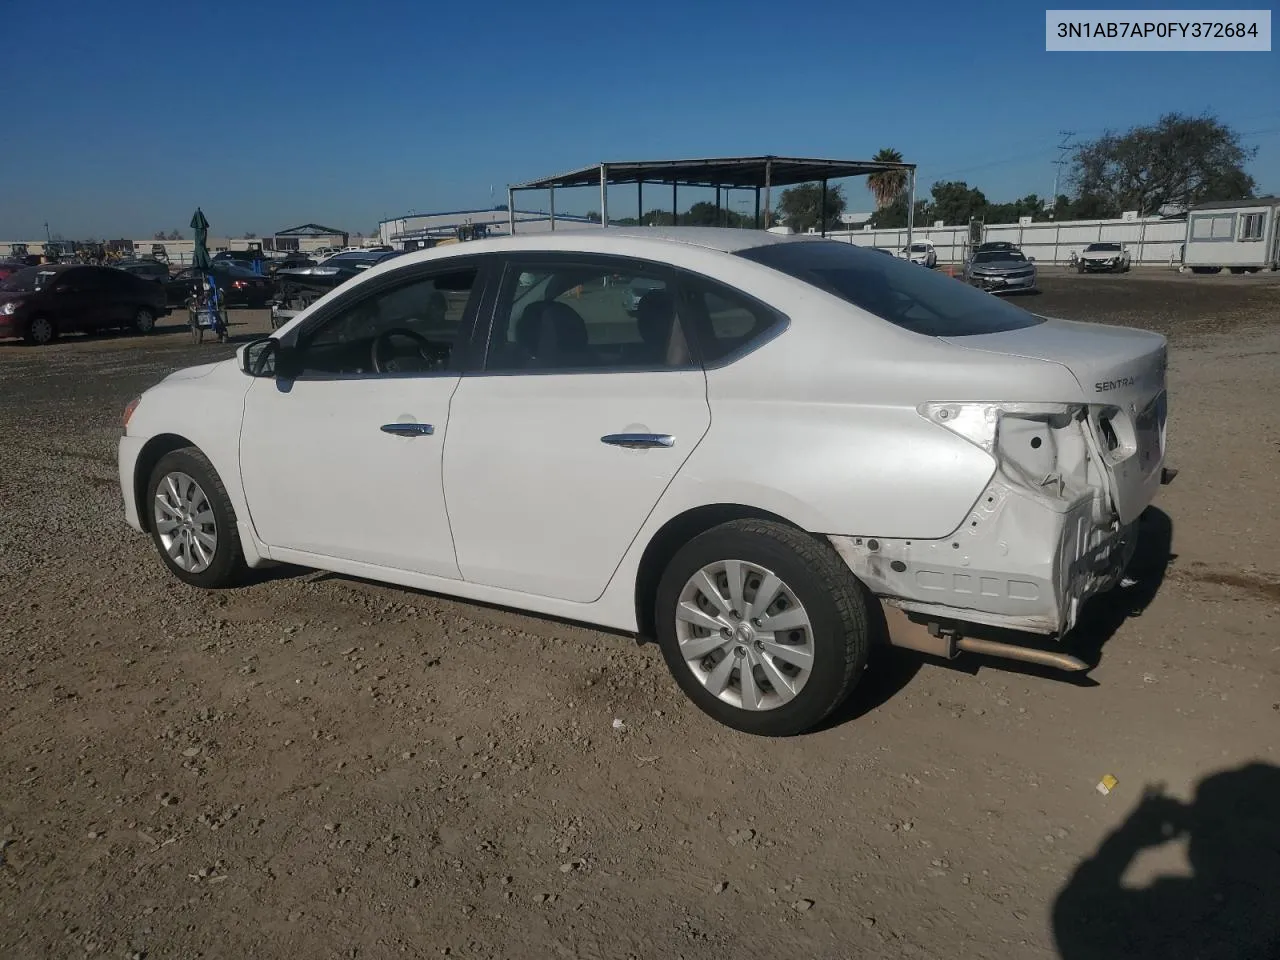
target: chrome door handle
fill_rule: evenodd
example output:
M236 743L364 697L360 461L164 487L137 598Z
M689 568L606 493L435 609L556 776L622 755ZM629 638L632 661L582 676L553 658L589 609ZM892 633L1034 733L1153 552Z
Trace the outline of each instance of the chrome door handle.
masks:
M396 435L407 436L434 435L434 425L414 422L396 422L382 425L380 429L384 432Z
M608 434L600 439L603 443L631 449L668 448L673 447L675 440L674 436L663 434L641 433Z

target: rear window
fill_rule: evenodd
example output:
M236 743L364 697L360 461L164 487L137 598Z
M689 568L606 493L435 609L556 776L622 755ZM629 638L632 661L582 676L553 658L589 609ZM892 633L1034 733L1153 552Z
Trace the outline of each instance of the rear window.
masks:
M1043 319L1002 299L907 261L874 255L849 243L804 240L766 245L741 251L740 256L795 277L901 328L927 336L970 336L1024 328L1043 323Z

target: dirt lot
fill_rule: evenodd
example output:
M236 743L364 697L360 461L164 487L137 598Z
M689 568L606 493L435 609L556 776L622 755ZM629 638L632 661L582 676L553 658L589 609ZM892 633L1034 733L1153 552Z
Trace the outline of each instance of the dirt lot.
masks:
M1043 295L1023 301L1038 312L1151 327L1171 336L1171 462L1182 472L1149 513L1136 584L1094 603L1073 644L1099 664L1085 682L967 657L949 664L887 654L874 660L849 706L825 731L787 741L754 740L718 727L682 701L655 648L587 629L313 572L284 569L235 592L196 593L166 574L148 542L123 526L114 455L120 412L129 398L173 368L230 354L229 347L192 345L178 327L144 338L69 339L44 349L0 344L0 958L623 957L1280 957L1280 605L1280 280L1274 277L1076 276L1046 272ZM1094 789L1106 773L1119 779L1109 796Z

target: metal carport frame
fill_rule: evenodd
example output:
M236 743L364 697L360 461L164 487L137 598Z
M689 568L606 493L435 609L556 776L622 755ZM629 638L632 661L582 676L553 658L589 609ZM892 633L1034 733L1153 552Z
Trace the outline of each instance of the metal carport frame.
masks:
M673 220L678 216L678 187L682 185L716 189L716 209L721 210L721 193L734 189L752 189L755 196L755 226L761 228L761 190L764 195L764 211L770 210L772 188L817 181L822 185L821 210L825 211L828 180L899 170L906 172L908 197L907 244L910 249L913 233L916 169L915 164L769 156L650 161L625 161L603 162L564 173L508 186L509 231L515 233L515 196L518 191L548 190L551 230L555 229L555 189L599 185L602 227L609 227L608 190L609 185L636 183L639 216L644 216L643 189L644 184L671 185ZM827 234L824 221L821 234Z

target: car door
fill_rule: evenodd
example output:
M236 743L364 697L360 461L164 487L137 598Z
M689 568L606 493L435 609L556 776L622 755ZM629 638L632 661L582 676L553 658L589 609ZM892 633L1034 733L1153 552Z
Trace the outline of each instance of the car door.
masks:
M145 299L139 295L140 279L123 271L107 268L90 268L96 276L101 292L96 321L99 326L118 327L132 325L136 310L145 304Z
M461 575L466 581L583 603L597 599L659 498L707 431L710 421L704 370L691 356L675 309L671 275L664 267L606 256L531 254L508 257L493 306L484 369L463 377L453 400L444 462L445 494ZM646 289L629 312L630 289Z
M453 258L393 272L356 288L283 338L276 379L255 379L247 392L240 440L241 474L253 527L276 558L306 563L310 558L328 558L454 579L459 576L442 491L442 450L448 431L450 401L463 370L481 285L482 264Z
M59 331L80 331L93 329L99 309L100 290L90 267L74 267L58 273L53 285L53 311Z

